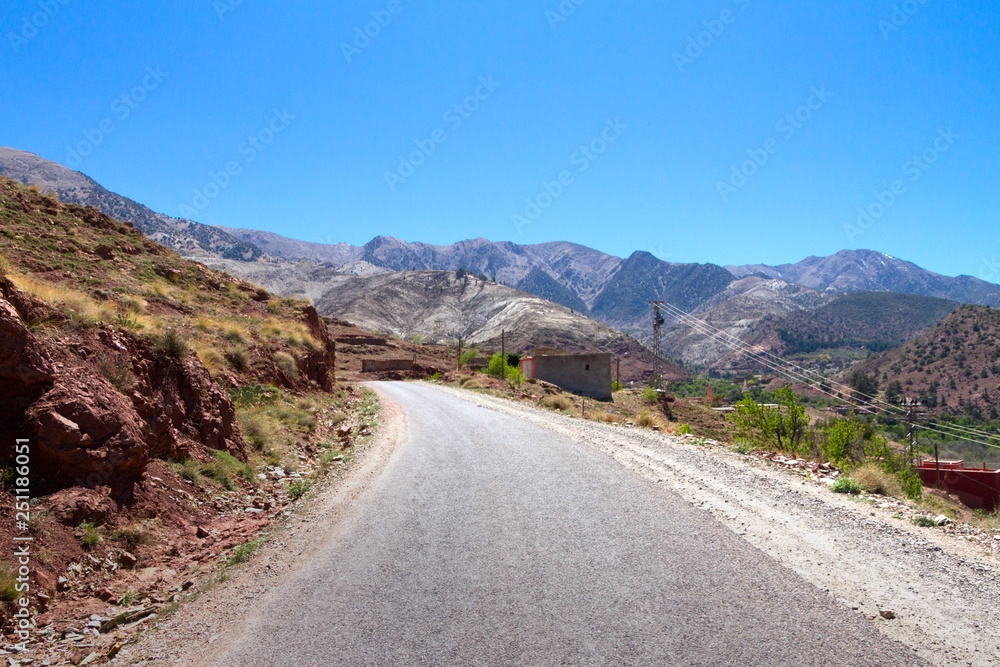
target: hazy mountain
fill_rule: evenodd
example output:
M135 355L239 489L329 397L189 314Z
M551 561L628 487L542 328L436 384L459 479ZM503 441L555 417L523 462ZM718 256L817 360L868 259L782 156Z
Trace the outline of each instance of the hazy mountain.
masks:
M454 271L397 271L365 276L337 276L329 281L329 290L315 304L319 312L366 329L408 338L418 335L426 342L453 344L461 337L470 345L499 350L503 331L507 352L525 352L537 347L551 347L574 351L596 351L609 352L622 359L623 378L638 380L652 369L652 356L635 339L570 309L542 298L469 274L459 277ZM671 369L666 375L679 380L684 374Z
M755 274L779 278L819 290L835 292L874 291L893 292L937 297L965 303L1000 306L1000 286L969 276L947 277L924 269L910 262L892 257L884 253L867 250L844 250L828 257L809 257L797 263L774 266L760 265L726 266L737 278Z
M250 243L237 239L219 228L187 220L174 218L158 213L128 198L109 191L87 176L29 152L0 146L0 174L29 186L34 184L42 191L52 191L61 201L93 207L118 220L131 223L151 239L169 247L185 257L196 258L213 255L230 259L253 260L262 254L260 249Z

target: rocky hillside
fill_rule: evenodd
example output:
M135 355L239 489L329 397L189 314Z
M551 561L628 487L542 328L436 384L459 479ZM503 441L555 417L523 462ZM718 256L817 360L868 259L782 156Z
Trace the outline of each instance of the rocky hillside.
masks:
M28 152L0 146L0 174L26 185L34 185L44 192L52 192L61 201L93 207L113 218L131 223L151 239L187 257L199 257L214 256L245 261L253 260L261 256L261 250L252 244L235 238L221 229L188 220L172 218L154 211L128 198L108 191L89 177Z
M1000 310L987 307L966 305L959 308L922 334L900 346L882 353L860 364L857 369L876 375L880 381L880 388L884 393L896 381L899 395L920 399L932 409L957 414L968 414L974 417L996 419L1000 401Z
M464 272L410 271L361 276L340 276L330 280L330 290L315 303L321 314L348 321L359 327L409 339L419 335L425 342L455 345L460 336L469 344L491 349L500 349L501 332L505 330L506 348L508 352L526 352L537 347L551 347L575 351L604 351L623 358L622 372L626 379L640 380L652 370L652 357L635 339L570 309L552 302ZM682 373L671 371L671 379L682 377Z
M948 277L926 270L910 262L892 257L884 253L867 250L844 250L828 257L809 257L797 263L775 266L759 265L731 266L725 267L738 277L756 274L779 278L819 290L835 292L880 291L936 297L963 303L1000 306L1000 286L969 276Z
M33 562L40 626L53 605L107 608L132 586L134 600L148 594L162 603L159 578L137 581L131 568L171 564L172 572L183 572L196 561L210 564L253 536L290 498L282 484L259 476L276 465L306 470L316 464L316 438L337 440L333 424L344 421L350 408L333 394L335 349L326 325L307 302L276 297L263 289L191 262L95 209L68 203L0 176L0 436L6 443L25 438L30 446L30 474L33 511L30 529L38 557ZM13 447L0 448L0 535L14 533ZM0 542L0 626L9 618L8 576L13 541Z

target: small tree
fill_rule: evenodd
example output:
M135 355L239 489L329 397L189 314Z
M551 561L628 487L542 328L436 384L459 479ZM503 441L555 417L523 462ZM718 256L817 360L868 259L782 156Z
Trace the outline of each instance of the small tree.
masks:
M465 350L459 355L458 365L460 369L465 367L472 361L480 356L480 349L473 347Z
M861 400L867 400L867 397L874 397L878 391L879 381L876 374L868 374L860 370L855 370L850 377L849 384L855 393L855 397Z
M776 407L757 403L752 397L747 397L736 404L736 411L726 418L734 425L737 438L758 447L786 451L796 451L800 448L808 423L805 411L790 388L785 387L774 393L780 404Z
M507 370L509 367L504 356L496 352L490 359L488 363L487 372L488 375L496 379L505 379L507 376Z

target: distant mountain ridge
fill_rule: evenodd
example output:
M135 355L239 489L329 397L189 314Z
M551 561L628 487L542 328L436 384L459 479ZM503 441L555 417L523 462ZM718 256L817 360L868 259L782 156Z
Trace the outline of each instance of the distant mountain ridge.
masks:
M839 292L872 291L901 293L935 297L970 304L1000 306L1000 286L969 276L948 277L926 270L910 262L879 252L868 250L844 250L827 257L809 257L797 263L775 266L761 265L727 266L728 271L741 278L755 273L799 284L822 291Z
M405 241L381 234L362 246L304 242L264 231L210 226L160 214L130 199L108 191L88 177L25 151L0 147L0 174L56 193L63 201L94 206L106 214L133 224L150 237L186 257L253 281L279 292L321 299L346 276L363 277L392 272L466 270L573 310L648 342L651 332L651 300L661 300L701 317L740 340L777 349L809 346L821 332L809 326L809 312L824 307L842 293L887 292L943 299L960 303L1000 306L1000 286L968 276L946 277L921 268L912 263L870 250L844 250L828 257L810 257L794 264L729 266L667 262L640 250L623 259L574 243L560 241L529 245L475 238L445 246ZM880 346L891 337L877 335L882 330L912 334L931 323L944 306L916 308L898 299L860 299L870 310L862 326ZM718 338L668 319L663 345L667 355L699 366L732 362L731 350ZM841 328L853 318L826 312L817 320ZM777 322L794 315L781 331L775 328ZM912 326L900 322L916 311ZM766 316L772 324L756 326Z

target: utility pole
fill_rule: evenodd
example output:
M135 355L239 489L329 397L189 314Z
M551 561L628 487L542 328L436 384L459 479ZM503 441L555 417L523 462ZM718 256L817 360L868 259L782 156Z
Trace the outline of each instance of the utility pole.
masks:
M617 385L621 390L622 385L621 385L620 370L620 363L621 359L619 357L616 361L616 381Z
M505 368L507 364L507 359L505 351L505 329L502 329L501 336L501 355L503 362Z

